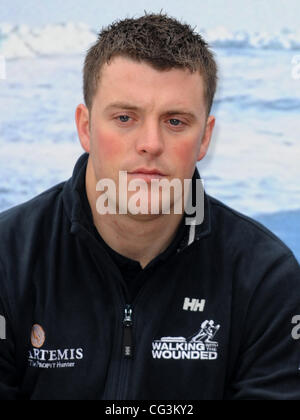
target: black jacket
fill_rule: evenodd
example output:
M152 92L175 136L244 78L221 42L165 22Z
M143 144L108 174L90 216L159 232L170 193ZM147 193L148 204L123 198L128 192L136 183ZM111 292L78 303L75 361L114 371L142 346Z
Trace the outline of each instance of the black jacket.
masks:
M292 318L300 313L300 268L292 253L282 242L263 226L205 194L205 220L194 229L187 225L184 236L175 252L166 252L155 258L139 275L143 284L137 296L131 302L126 284L118 267L105 248L95 236L89 218L85 217L78 186L83 183L88 155L83 154L77 162L71 179L52 188L31 200L0 214L0 313L6 320L6 340L0 340L0 399L117 399L148 400L300 399L300 379L299 375L300 351L299 343L292 338ZM196 168L193 180L200 177Z

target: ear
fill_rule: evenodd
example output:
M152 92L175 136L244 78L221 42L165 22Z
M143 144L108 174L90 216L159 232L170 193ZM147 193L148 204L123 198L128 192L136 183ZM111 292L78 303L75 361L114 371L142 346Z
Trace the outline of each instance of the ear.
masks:
M89 118L89 113L88 108L83 104L81 104L76 107L75 117L78 135L80 140L81 145L86 152L90 154L90 139Z
M208 117L206 125L205 130L201 143L199 154L197 160L198 161L202 160L205 156L207 152L211 139L213 130L215 123L215 117L211 115L211 116Z

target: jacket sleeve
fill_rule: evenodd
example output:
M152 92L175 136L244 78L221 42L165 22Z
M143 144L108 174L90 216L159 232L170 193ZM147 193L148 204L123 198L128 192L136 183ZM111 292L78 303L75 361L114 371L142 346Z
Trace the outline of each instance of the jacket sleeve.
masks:
M0 260L0 400L16 400L18 395L17 379L17 375L15 361L15 348L13 336L12 326L8 311L9 305L3 290L4 274Z
M247 315L245 319L239 356L228 388L227 399L238 400L300 400L300 343L297 339L297 330L299 335L300 328L292 323L295 316L300 315L300 267L293 254L289 253L283 256L269 268L264 277L257 285L252 295L247 308Z

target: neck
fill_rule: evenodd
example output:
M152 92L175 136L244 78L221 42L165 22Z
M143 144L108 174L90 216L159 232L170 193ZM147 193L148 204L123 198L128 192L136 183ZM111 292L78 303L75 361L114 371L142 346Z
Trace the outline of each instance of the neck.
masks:
M138 261L144 269L156 256L165 251L172 242L176 235L183 216L182 214L165 214L150 215L110 214L101 215L97 212L96 207L97 194L96 189L96 181L90 160L89 158L86 174L86 188L88 200L92 211L93 219L96 228L103 239L113 250L126 257Z

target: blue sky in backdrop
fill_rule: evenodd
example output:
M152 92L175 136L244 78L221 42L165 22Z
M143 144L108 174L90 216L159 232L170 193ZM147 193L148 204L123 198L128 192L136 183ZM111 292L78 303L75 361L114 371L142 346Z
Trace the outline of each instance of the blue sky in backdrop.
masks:
M189 0L184 2L180 0L132 0L128 3L121 0L111 0L107 1L95 0L88 1L84 0L1 0L1 6L0 21L18 24L24 23L31 26L38 26L50 23L57 23L69 21L84 22L97 29L101 25L105 25L120 17L143 14L144 9L148 11L157 12L161 10L176 17L180 17L198 28L211 28L216 26L223 25L232 30L246 29L250 31L260 31L275 32L287 27L292 30L300 29L300 0L208 0Z

